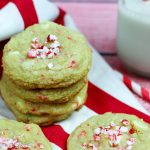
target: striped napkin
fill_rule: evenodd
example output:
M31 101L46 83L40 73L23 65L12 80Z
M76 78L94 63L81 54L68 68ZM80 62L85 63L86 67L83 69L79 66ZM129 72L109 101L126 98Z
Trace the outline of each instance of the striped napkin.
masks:
M91 46L93 50L93 57L92 68L88 76L89 82L88 96L86 104L78 111L75 111L68 119L55 124L51 126L42 128L43 132L53 145L53 149L61 149L66 150L66 142L69 135L74 129L78 125L93 115L102 114L106 112L119 112L131 114L134 114L142 118L146 121L150 123L150 118L148 113L137 101L132 94L101 56L97 53L95 49ZM78 30L74 22L70 16L65 11L58 7L53 3L48 0L0 0L0 48L2 49L8 38L9 38L14 34L19 32L23 30L27 27L35 23L42 22L48 20L54 21L55 22L66 26L75 30ZM12 113L8 110L3 101L0 101L0 115L11 119L15 119ZM2 57L2 50L0 55ZM0 70L2 73L2 67Z

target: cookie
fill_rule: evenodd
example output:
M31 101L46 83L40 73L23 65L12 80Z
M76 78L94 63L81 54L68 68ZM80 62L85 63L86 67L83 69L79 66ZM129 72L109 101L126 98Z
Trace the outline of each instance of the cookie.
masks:
M67 101L69 102L58 104L48 104L40 103L28 102L16 96L13 92L15 89L8 85L5 80L2 79L1 82L1 87L2 87L1 91L3 98L6 102L9 101L11 101L11 105L16 108L22 113L27 114L40 115L44 114L55 115L63 115L61 114L71 113L75 110L79 108L85 103L87 94L87 84L83 87L79 93L74 97L72 98L74 99Z
M2 58L4 73L10 78L17 84L28 89L45 88L43 89L50 88L67 87L80 80L87 75L91 65L91 49L88 45L85 37L78 32L72 30L57 24L50 22L44 22L46 23L36 24L31 26L24 31L12 37L9 42L5 46L3 52L3 60Z
M65 119L69 117L71 115L69 114L57 115L51 116L53 115L38 115L24 114L22 113L18 110L17 109L15 106L13 106L11 101L7 101L5 98L5 102L6 104L14 114L15 115L17 120L25 123L33 123L37 124L41 126L45 126L53 124L55 122L57 122Z
M12 120L4 119L0 119L0 149L3 150L10 149L24 150L22 149L27 150L32 149L41 150L45 149L46 150L52 150L51 144L50 143L46 138L39 127L40 126L38 126L34 124L27 124L19 122Z
M76 128L70 136L67 142L67 149L70 150L82 150L84 149L89 150L93 149L94 150L143 150L148 150L149 148L150 136L150 125L144 122L144 121L133 115L121 114L105 113L105 114L92 117L86 121L82 123L79 127Z
M37 89L31 90L25 89L13 83L7 76L3 74L2 79L4 83L6 83L9 89L13 89L13 93L18 96L18 98L25 100L25 101L46 103L50 102L51 103L60 103L68 101L74 97L81 89L87 83L87 79L86 78L82 79L76 83L70 86L65 88L49 89Z

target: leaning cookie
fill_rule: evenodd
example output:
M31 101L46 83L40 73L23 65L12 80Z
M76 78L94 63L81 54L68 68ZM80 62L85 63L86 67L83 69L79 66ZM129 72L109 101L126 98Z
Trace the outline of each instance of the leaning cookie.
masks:
M8 105L8 106L12 112L13 112L16 117L17 120L25 123L33 123L37 124L41 126L45 126L53 124L55 122L57 122L65 119L69 117L71 115L69 114L57 115L51 116L53 115L38 115L24 114L19 111L19 109L18 111L16 107L12 105L11 101L7 101L5 100L6 105Z
M3 67L4 73L10 78L17 84L28 89L45 88L43 89L50 88L66 87L73 84L80 80L87 75L91 65L91 50L87 43L85 37L79 33L67 28L51 22L48 22L40 24L36 24L28 28L24 31L12 37L9 42L5 45L3 53L3 59L2 57Z
M55 122L57 122L65 119L69 117L70 115L70 113L68 113L60 115L49 115L51 114L43 115L39 115L25 114L21 113L17 108L15 104L14 106L13 100L12 102L11 99L8 99L12 96L14 96L10 94L9 93L9 98L6 98L8 95L6 94L8 94L6 90L3 88L2 87L1 92L2 96L5 102L8 106L10 109L14 114L15 115L17 120L20 121L27 123L33 123L37 124L41 126L50 125L54 123Z
M51 144L50 143L43 134L41 130L38 125L32 124L27 124L19 122L12 120L4 119L0 119L0 150L35 150L33 149L40 150L52 150Z
M18 97L13 93L15 89L8 85L5 80L2 79L1 82L1 87L2 87L1 91L3 98L7 103L11 103L11 106L16 108L22 113L26 114L41 115L49 114L50 115L60 115L68 113L72 113L75 110L79 108L85 103L87 95L87 89L88 85L86 84L77 95L67 102L66 103L56 104L49 104L39 103L29 102L22 99Z
M66 102L73 98L83 87L87 82L87 77L82 79L76 83L70 86L65 88L49 89L37 89L31 90L25 89L13 83L9 77L8 77L4 74L3 74L1 79L4 84L8 84L6 85L10 88L9 89L13 90L13 93L22 99L26 101L44 103L61 103Z
M144 121L133 115L122 114L106 113L105 114L92 117L83 123L73 131L73 132L70 136L67 142L67 146L68 150L84 150L82 149L91 150L100 150L98 149L107 150L148 150L149 148L150 136L150 125L144 122Z

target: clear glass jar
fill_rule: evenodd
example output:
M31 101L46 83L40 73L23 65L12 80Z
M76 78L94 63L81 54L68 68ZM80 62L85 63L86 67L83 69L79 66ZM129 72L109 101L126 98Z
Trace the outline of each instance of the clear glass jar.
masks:
M118 54L124 64L131 70L142 75L150 77L150 1L138 0L119 0L118 16L117 37L117 44Z

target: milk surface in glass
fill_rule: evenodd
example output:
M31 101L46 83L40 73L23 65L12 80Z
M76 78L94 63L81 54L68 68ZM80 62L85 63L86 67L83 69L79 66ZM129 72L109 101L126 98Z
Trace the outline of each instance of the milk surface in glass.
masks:
M125 65L131 69L136 72L150 77L150 0L119 0L118 19L117 40L117 44L118 54Z

